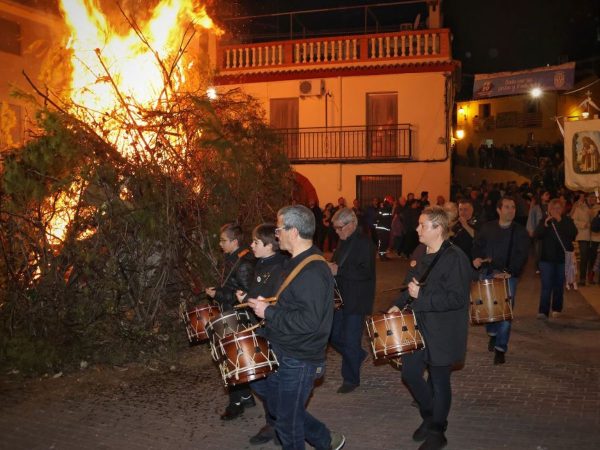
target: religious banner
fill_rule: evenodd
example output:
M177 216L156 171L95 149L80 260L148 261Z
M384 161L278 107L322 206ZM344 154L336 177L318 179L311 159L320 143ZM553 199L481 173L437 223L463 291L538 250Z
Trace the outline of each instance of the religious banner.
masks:
M564 146L565 152L564 156L565 168L565 185L572 190L592 191L600 187L600 119L592 120L566 121L564 127Z
M544 91L555 91L571 89L573 87L574 77L575 63L571 62L557 66L548 66L525 71L511 72L504 72L488 74L476 74L474 79L473 94L474 99L478 99L528 93L534 88L538 88Z

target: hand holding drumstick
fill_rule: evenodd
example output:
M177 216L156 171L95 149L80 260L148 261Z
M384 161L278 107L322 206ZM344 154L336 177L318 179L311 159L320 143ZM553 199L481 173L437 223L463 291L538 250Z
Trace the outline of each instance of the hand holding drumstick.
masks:
M276 301L276 298L271 297L266 299L260 295L258 298L250 298L247 303L249 307L253 309L254 312L259 318L264 319L265 315L265 311L270 305L269 303Z

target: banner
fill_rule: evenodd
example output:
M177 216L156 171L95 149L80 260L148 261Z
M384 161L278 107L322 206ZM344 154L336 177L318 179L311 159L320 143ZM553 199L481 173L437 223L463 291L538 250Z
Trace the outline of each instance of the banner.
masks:
M489 74L476 74L474 79L473 94L473 99L478 99L494 97L528 93L534 88L539 88L543 91L552 91L572 89L574 78L575 63L572 62L557 66L550 66L533 69L525 71L511 72L505 72Z
M600 119L592 120L566 121L564 127L564 143L565 153L564 157L565 167L565 185L572 190L592 191L600 186Z

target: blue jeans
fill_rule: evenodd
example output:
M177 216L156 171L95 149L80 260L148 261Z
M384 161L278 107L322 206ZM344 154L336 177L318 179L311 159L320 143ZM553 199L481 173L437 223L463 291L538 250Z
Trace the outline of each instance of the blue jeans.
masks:
M512 321L501 321L485 325L488 336L496 336L495 349L503 352L507 352L509 337L510 339L511 325ZM516 289L518 282L518 277L512 277L508 279L509 287L512 297L512 307L515 308Z
M267 401L268 397L268 378L264 378L256 380L250 382L250 387L260 399L262 401L265 414L265 419L267 424L275 428L275 421L273 416L269 410Z
M552 311L560 312L563 308L564 287L565 279L565 264L540 261L541 288L539 308L538 312L548 316L552 304Z
M316 364L285 356L278 356L279 368L267 378L268 396L268 408L275 418L275 428L284 450L305 450L305 440L317 449L328 449L331 442L330 431L325 425L306 411L306 405L314 386L314 381L322 377L325 371L325 363Z
M342 355L342 371L343 383L356 386L360 385L360 368L362 363L368 354L362 347L362 338L364 323L364 316L360 314L347 314L343 308L335 312L334 317L330 341L335 350Z

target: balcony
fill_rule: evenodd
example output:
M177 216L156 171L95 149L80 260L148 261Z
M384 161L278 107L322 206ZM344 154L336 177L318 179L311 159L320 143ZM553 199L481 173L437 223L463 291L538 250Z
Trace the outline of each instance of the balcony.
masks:
M412 155L412 130L410 124L392 124L394 125L371 126L324 127L314 128L284 129L275 129L280 138L283 150L293 164L318 163L355 163L378 162L390 162L402 160L410 160Z
M295 71L310 70L316 68L336 68L360 65L394 65L404 63L451 61L449 29L427 29L422 30L360 35L350 35L326 38L316 38L252 44L224 45L217 48L217 67L222 75L284 71Z

